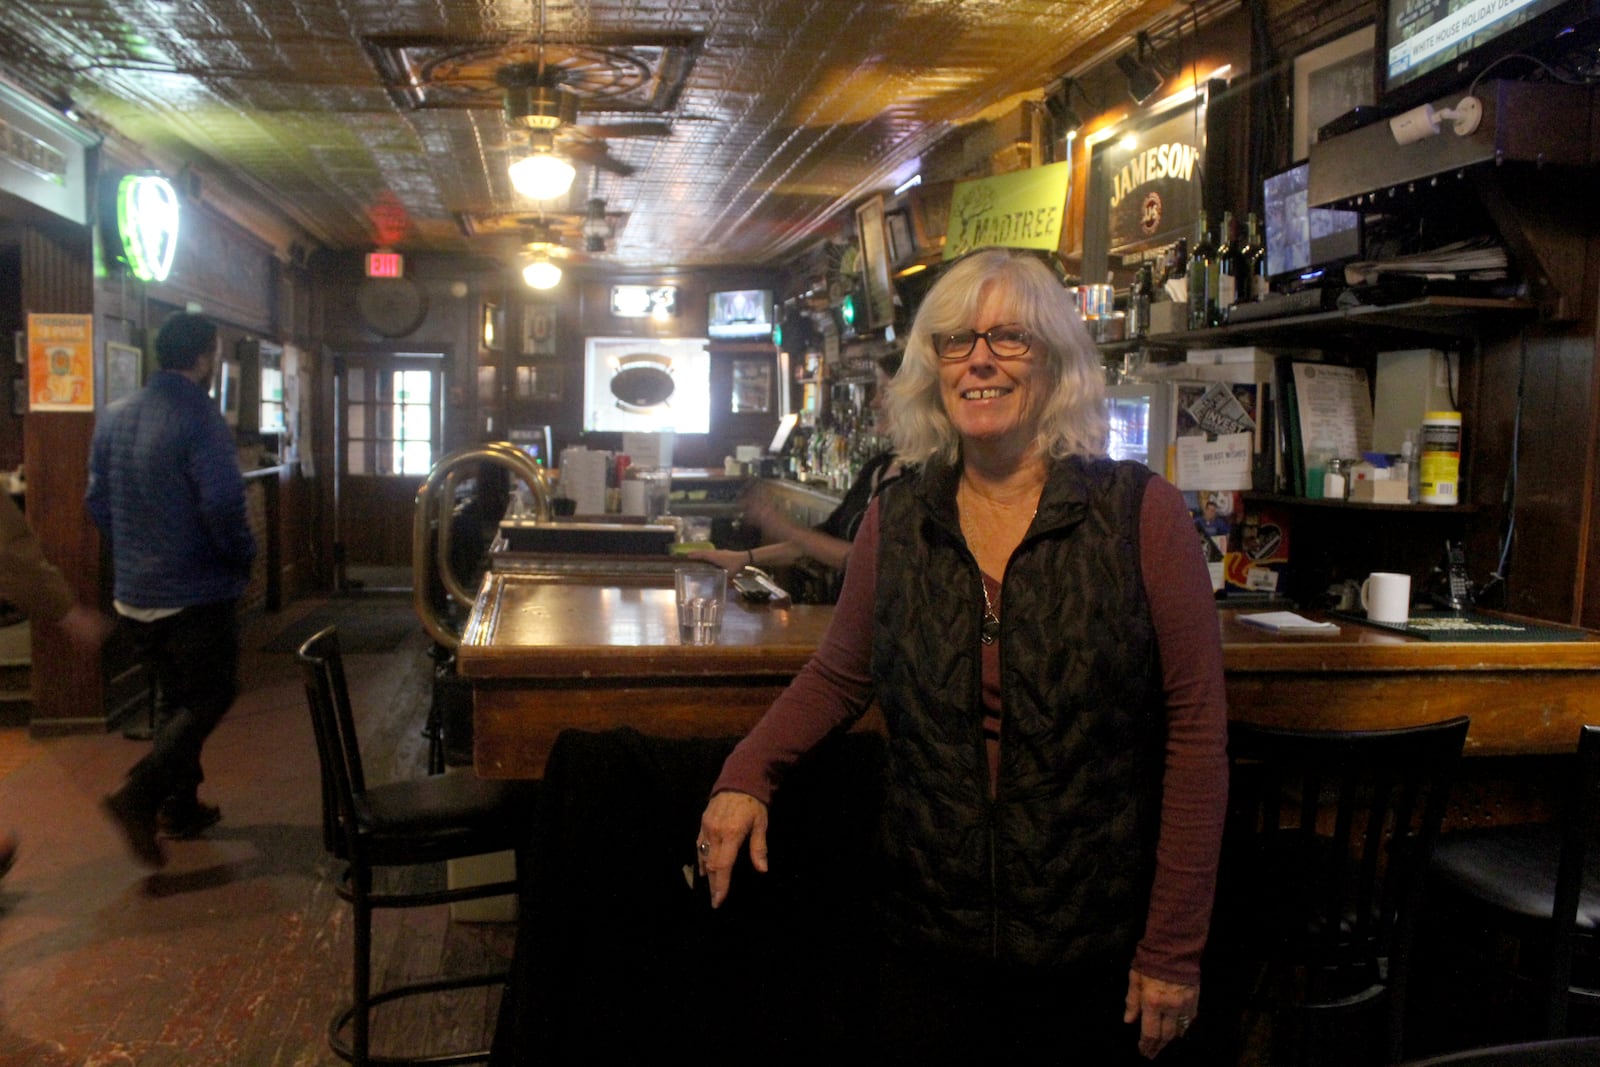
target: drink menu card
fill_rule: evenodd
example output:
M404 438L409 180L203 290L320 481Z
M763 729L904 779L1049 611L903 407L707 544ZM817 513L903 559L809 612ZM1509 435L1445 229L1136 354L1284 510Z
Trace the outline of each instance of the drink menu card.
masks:
M1308 451L1322 445L1331 446L1338 457L1357 457L1371 449L1373 412L1367 374L1363 368L1314 363L1295 362L1293 370L1302 447Z

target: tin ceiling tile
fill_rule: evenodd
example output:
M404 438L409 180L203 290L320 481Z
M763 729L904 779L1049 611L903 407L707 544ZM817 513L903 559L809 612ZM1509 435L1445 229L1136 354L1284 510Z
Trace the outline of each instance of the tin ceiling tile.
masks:
M492 251L514 248L523 220L544 215L572 233L591 194L625 221L603 258L629 267L777 263L816 239L817 228L916 167L919 158L961 125L1002 114L1072 65L1167 10L1162 2L1019 0L595 0L427 0L16 0L0 6L0 69L53 98L65 92L95 120L154 150L228 172L332 248L365 248L392 239L413 250ZM573 191L543 205L518 197L505 174L527 130L504 116L502 85L511 63L522 63L522 79L574 94L578 124L557 130L556 149L584 156ZM628 94L606 97L600 86L642 68L645 80ZM477 88L427 83L437 71Z

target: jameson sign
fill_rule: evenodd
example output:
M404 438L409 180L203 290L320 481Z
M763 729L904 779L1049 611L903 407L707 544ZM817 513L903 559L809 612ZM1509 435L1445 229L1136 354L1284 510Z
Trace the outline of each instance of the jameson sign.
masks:
M989 178L960 182L954 186L949 214L949 229L942 257L949 261L978 247L997 246L1055 251L1059 247L1070 165L1062 162Z
M1125 139L1105 142L1095 149L1107 181L1102 188L1109 191L1109 250L1115 254L1166 244L1190 231L1198 211L1202 157L1195 118L1189 109L1182 109L1177 115L1138 131L1130 148Z

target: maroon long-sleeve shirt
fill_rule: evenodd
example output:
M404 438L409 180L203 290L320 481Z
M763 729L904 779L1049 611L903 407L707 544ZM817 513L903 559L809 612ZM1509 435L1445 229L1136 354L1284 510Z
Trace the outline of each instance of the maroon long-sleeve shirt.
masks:
M1226 801L1226 714L1219 623L1195 527L1178 491L1162 479L1151 479L1142 502L1140 522L1142 578L1158 643L1168 724L1163 802L1156 868L1145 932L1132 964L1147 976L1187 984L1196 983L1211 910ZM816 654L727 760L714 791L743 791L769 804L785 770L830 732L860 716L874 696L870 667L874 595L879 538L878 507L874 502L854 542L835 614ZM982 681L992 776L997 765L1000 707L999 642L984 647ZM999 580L984 575L994 607L1002 613Z

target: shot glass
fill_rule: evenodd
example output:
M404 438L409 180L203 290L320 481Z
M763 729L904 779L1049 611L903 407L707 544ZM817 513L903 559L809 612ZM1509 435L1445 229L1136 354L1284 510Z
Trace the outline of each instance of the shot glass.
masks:
M719 567L702 565L691 567L680 567L675 569L675 585L680 641L682 645L708 645L716 643L719 636L726 593L726 572Z

